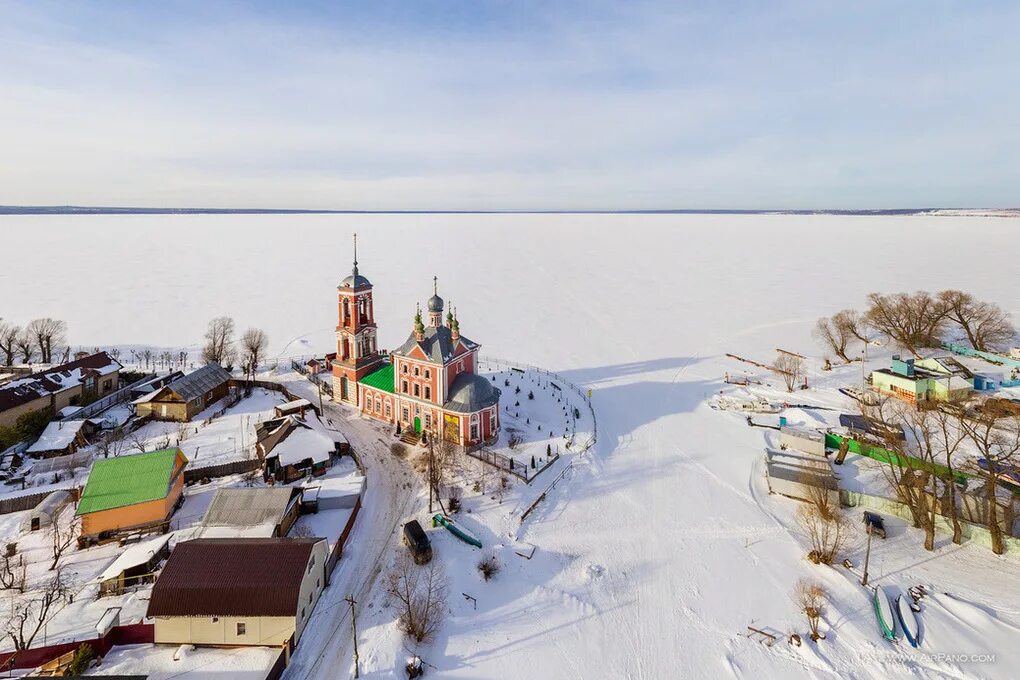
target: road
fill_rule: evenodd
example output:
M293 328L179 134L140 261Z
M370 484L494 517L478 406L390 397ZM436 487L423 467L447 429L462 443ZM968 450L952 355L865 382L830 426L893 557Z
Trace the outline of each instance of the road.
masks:
M348 409L324 400L324 417L346 436L365 467L367 478L366 490L362 508L343 555L302 636L284 676L288 680L344 677L337 669L353 670L350 612L345 598L352 593L356 602L367 602L374 588L383 587L380 578L389 553L399 546L397 531L403 520L414 512L420 499L416 485L406 484L411 466L390 452L385 436L387 432L381 425L361 418ZM313 384L295 373L278 377L290 391L318 404L318 394Z

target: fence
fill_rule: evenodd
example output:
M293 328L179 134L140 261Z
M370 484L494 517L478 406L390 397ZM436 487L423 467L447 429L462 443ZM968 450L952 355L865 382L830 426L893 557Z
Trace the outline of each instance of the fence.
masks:
M944 479L949 478L951 473L958 483L965 484L970 476L957 470L950 471L948 467L909 456L902 456L905 460L901 462L900 455L886 449L849 438L848 451L871 458L880 462L916 470L923 470L928 471ZM837 450L846 438L830 433L826 433L825 438L826 446Z
M305 365L302 364L297 361L292 361L291 365L294 370L303 375L320 388L324 392L331 397L333 396L333 391L331 382L318 380L316 376L310 373Z
M98 656L106 655L112 647L119 645L154 643L154 624L139 623L114 627L103 636L53 645L32 648L25 650L0 653L0 669L17 669L34 668L75 650L83 644L89 644Z
M79 420L93 416L119 403L126 401L130 398L130 390L137 386L156 377L155 373L147 375L141 379L121 388L120 389L85 406L62 420Z
M343 530L328 557L326 567L327 581L342 555L344 546L353 528L358 515L362 506L361 501L361 497L359 496Z
M237 474L241 474L261 469L263 463L258 458L250 459L229 462L205 467L185 469L185 484L192 484L206 478L212 479Z
M50 494L61 489L50 488L44 491L0 500L0 515L27 510L33 509L46 498Z
M581 397L587 406L592 420L592 432L589 438L577 448L568 443L568 449L580 453L584 453L596 444L598 432L596 415L587 392L579 386L555 372L532 365L489 356L479 356L479 363L491 364L498 368L502 366L541 373L562 383Z
M529 474L530 467L526 464L517 463L509 456L482 447L466 450L467 455L509 473L530 484L537 476L555 462L559 457L559 453L552 457L540 468Z

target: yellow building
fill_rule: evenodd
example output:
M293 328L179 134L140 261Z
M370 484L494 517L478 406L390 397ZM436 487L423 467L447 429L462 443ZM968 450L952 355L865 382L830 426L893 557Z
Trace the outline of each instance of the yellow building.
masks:
M165 644L278 646L284 644L296 645L326 584L328 549L324 538L220 538L185 541L176 546L153 588L147 613L154 620L156 644Z
M229 391L230 374L217 364L208 364L132 402L139 417L150 416L157 420L168 420L182 422L187 422L211 404L226 396Z
M0 426L14 426L19 416L49 407L54 414L69 406L73 406L108 395L118 389L122 365L103 351L61 365L49 368L27 376L14 379L0 386Z

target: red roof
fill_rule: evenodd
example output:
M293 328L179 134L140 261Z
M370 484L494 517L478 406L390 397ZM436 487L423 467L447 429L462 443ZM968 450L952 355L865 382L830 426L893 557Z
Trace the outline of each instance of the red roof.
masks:
M235 539L192 539L176 546L157 580L151 595L147 616L296 616L301 584L315 545L323 539L305 538L281 538ZM320 571L324 565L315 565Z

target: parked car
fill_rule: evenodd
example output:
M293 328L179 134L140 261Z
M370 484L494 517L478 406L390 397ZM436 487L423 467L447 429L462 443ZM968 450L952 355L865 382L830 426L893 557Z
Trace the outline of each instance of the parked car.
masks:
M427 564L432 558L432 551L430 541L425 531L417 520L411 520L404 525L403 530L403 543L408 546L413 556L415 563L420 565Z
M867 531L884 539L886 538L886 531L883 519L880 515L868 511L864 511L864 523L865 521Z

